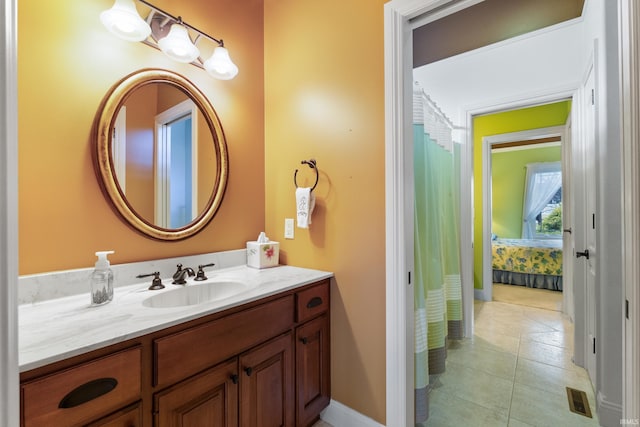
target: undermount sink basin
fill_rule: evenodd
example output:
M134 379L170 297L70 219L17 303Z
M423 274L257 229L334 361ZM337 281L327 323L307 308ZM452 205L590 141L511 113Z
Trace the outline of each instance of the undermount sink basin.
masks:
M155 308L163 308L195 305L224 299L241 293L249 289L247 285L241 282L229 281L221 281L219 282L210 282L202 284L188 284L181 288L167 291L150 297L146 299L142 302L143 306Z

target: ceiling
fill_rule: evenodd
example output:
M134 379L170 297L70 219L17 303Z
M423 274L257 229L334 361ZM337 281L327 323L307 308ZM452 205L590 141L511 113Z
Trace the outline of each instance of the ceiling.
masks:
M579 17L582 15L585 0L484 0L477 4L429 23L413 30L414 45L413 60L415 68L520 35Z

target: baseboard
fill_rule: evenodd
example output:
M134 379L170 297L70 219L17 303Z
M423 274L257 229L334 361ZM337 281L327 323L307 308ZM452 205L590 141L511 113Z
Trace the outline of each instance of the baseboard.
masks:
M489 301L492 299L488 298L487 297L487 293L484 289L480 289L474 288L474 296L475 300L485 301Z
M597 397L597 410L596 410L599 422L601 426L609 427L618 426L620 425L620 421L623 417L622 405L620 404L607 401L605 396L600 392L598 392Z
M329 405L321 414L321 419L335 427L384 427L383 425L340 403L334 400L331 400Z

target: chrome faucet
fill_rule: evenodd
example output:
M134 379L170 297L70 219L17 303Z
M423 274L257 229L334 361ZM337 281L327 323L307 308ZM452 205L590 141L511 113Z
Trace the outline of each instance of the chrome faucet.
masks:
M186 283L185 277L187 276L192 277L196 274L195 273L193 269L189 267L183 268L182 264L178 264L177 267L177 271L174 273L173 278L173 284L185 285Z

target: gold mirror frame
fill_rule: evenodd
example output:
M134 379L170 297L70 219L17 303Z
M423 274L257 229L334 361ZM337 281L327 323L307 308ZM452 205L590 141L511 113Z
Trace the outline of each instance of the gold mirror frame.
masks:
M127 76L114 85L106 95L98 110L94 127L94 164L98 180L105 195L120 216L131 226L145 235L156 239L172 241L184 239L194 235L203 229L215 215L222 201L225 192L228 176L228 155L225 137L221 124L215 111L203 93L192 83L181 75L162 69L143 69ZM127 99L136 89L154 83L168 84L180 90L189 96L203 114L211 132L217 159L217 171L212 193L203 211L190 223L180 228L170 229L160 227L141 217L128 202L117 181L112 154L112 132L118 112Z

